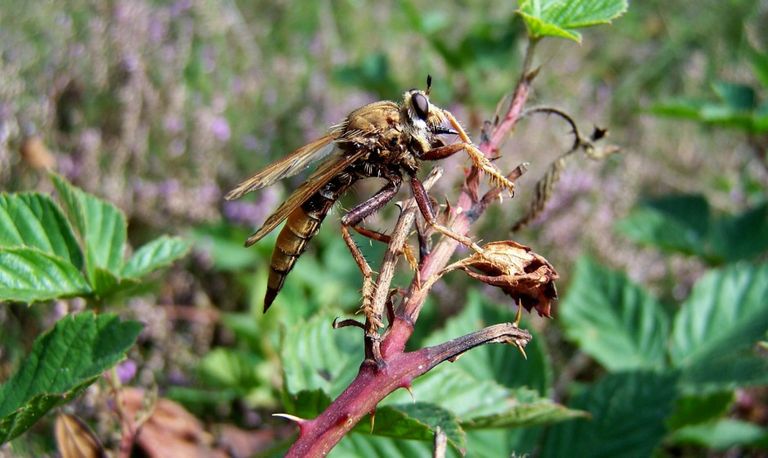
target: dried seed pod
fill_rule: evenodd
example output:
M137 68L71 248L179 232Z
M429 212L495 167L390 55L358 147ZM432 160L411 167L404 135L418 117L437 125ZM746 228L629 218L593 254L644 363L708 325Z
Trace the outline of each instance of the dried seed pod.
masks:
M500 288L528 311L535 309L540 316L551 317L551 303L557 299L555 282L559 277L553 266L546 259L534 252L528 247L513 241L499 241L486 244L483 248L484 254L477 253L454 264L451 268L459 268L463 270L471 277L483 282Z

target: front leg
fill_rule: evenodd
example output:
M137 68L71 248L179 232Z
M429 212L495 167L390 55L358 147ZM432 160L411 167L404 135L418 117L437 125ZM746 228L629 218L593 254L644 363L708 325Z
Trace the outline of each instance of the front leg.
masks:
M460 141L449 145L436 147L422 154L421 160L438 160L446 158L462 150L466 151L475 166L487 174L494 185L507 190L514 196L514 183L504 176L482 152L473 144L468 136L455 118L450 112L443 110L443 113L450 123L453 129L452 133L458 134Z
M389 181L383 188L370 198L351 209L341 220L342 236L360 269L363 276L363 303L362 308L366 318L370 320L376 329L382 326L380 313L373 313L370 302L374 291L373 278L373 272L351 235L349 228L354 228L363 221L363 219L379 210L395 197L403 180L397 175L386 177Z

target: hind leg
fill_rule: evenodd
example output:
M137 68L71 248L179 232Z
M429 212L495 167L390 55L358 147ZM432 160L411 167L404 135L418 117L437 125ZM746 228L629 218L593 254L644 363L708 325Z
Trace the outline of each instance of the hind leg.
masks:
M373 271L365 259L362 253L352 237L349 228L354 228L359 232L368 230L357 227L364 219L379 210L395 197L403 181L399 176L386 177L390 180L383 188L370 198L351 209L341 220L341 226L342 236L349 249L363 276L363 313L378 327L382 326L381 317L373 316L370 306L370 302L373 292ZM377 234L384 237L389 237L371 230L370 234Z

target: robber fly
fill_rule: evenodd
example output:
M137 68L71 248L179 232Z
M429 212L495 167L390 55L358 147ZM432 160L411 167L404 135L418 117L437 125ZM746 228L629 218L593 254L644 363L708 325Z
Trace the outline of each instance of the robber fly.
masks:
M368 216L380 209L396 195L405 178L409 182L420 211L430 225L440 232L479 250L469 239L437 224L426 192L416 175L422 161L443 159L462 150L467 152L475 166L487 173L494 183L511 191L514 187L471 142L451 113L429 103L431 77L427 77L427 91L413 89L404 93L402 102L383 101L375 102L352 111L343 122L331 128L328 134L313 141L270 165L241 183L224 197L228 200L236 199L249 192L268 186L281 179L295 175L313 162L323 160L315 172L309 176L246 242L245 246L252 246L286 220L285 225L278 237L272 256L264 307L265 313L283 286L287 275L306 248L309 240L318 232L321 223L336 201L358 180L373 177L384 178L387 182L384 187L369 199L356 206L342 217L342 235L367 281L371 279L372 271L349 233L350 227L364 235L379 240L386 240L388 236L357 226ZM461 141L445 145L441 135L457 135Z

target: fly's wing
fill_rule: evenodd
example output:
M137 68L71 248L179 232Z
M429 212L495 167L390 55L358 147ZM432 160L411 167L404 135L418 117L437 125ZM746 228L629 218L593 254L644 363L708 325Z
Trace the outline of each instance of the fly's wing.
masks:
M267 186L281 179L295 175L313 162L327 157L335 148L334 142L341 132L336 128L331 133L297 149L285 157L269 165L237 186L225 196L226 201L236 199L247 193Z
M329 158L298 188L292 193L289 197L272 215L268 217L263 226L246 240L246 246L251 246L273 230L290 215L293 211L299 207L339 173L360 158L365 154L365 150L360 150L350 155L334 155Z

